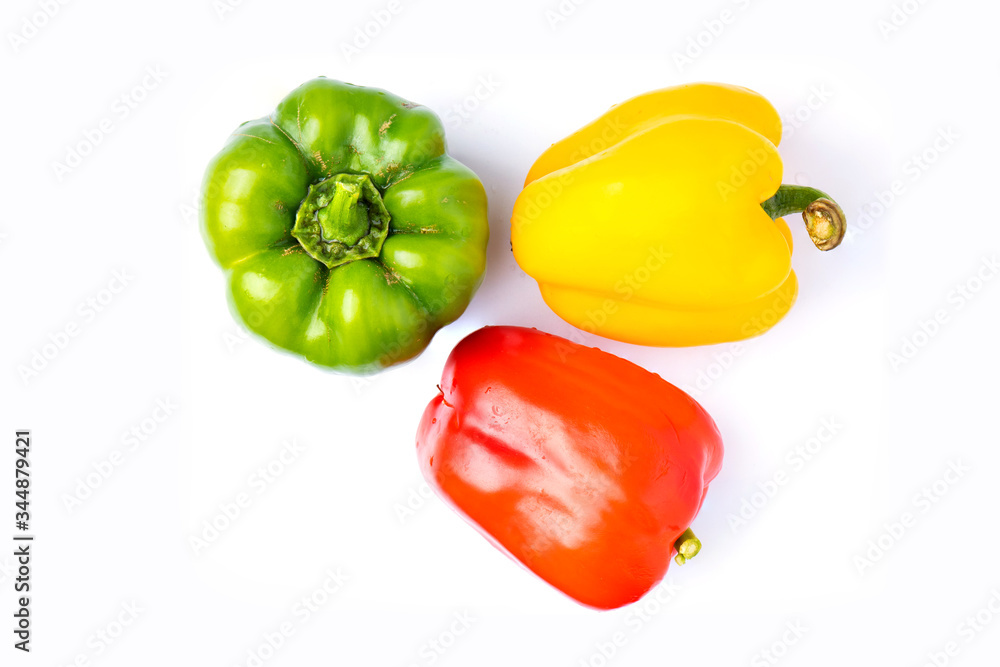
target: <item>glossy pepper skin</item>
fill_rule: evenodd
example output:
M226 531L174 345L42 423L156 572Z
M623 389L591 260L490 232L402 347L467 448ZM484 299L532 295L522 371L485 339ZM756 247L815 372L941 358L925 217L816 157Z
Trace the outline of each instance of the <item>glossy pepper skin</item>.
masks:
M747 88L702 82L645 93L610 109L606 114L546 150L531 168L512 215L512 248L518 264L538 282L544 301L562 318L581 329L617 340L644 345L687 346L739 340L763 333L783 317L795 301L798 286L791 266L792 236L781 215L802 210L812 239L823 250L835 247L843 236L843 212L820 191L796 186L781 186L782 162L776 147L782 134L779 115L767 100Z
M420 469L431 486L497 547L582 605L600 609L616 608L636 601L661 580L676 549L693 556L682 539L702 504L708 485L721 468L723 450L720 435L711 417L688 395L654 374L613 355L529 328L486 326L460 341L447 361L437 395L426 408L416 438Z
M282 100L271 115L242 124L208 166L203 184L202 223L207 246L228 277L232 310L248 329L278 347L302 356L312 363L342 372L370 373L420 354L437 330L462 314L484 273L488 237L487 202L483 185L471 170L447 155L443 126L433 111L381 90L320 78L305 83Z

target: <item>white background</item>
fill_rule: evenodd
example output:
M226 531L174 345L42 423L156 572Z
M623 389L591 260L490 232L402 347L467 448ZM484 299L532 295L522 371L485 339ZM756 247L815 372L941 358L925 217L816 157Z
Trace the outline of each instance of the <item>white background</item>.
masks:
M983 2L634 2L599 0L485 3L438 0L331 2L50 2L7 0L2 11L3 150L0 273L3 337L0 499L0 540L13 535L13 431L33 429L33 652L12 649L13 547L0 547L0 664L203 665L285 665L709 665L994 664L1000 651L1000 589L996 421L1000 284L990 263L1000 247L996 195L997 5ZM226 306L224 278L203 247L195 209L203 167L240 122L266 114L292 87L318 74L387 89L431 107L445 119L452 153L475 170L488 188L492 234L486 280L463 318L440 332L418 360L362 382L326 373L241 335ZM529 165L546 146L633 94L698 79L737 83L764 93L785 117L785 182L808 183L834 194L848 214L852 237L830 254L815 251L793 216L800 300L780 326L740 348L646 349L582 335L550 312L509 251L509 212ZM467 333L493 322L534 326L625 356L692 392L717 420L727 456L694 527L706 546L695 562L667 574L669 584L635 607L600 614L579 606L510 562L422 487L413 449L415 427L451 348ZM197 554L189 540L242 492L253 501L228 528ZM293 439L303 451L262 492L251 477ZM294 606L339 570L346 582L306 619ZM122 434L146 426L160 399L177 406L135 450L127 450ZM123 459L86 499L69 507L67 500L118 449ZM802 465L795 450L822 436L820 450ZM119 634L116 619L133 603L142 611ZM356 42L375 12L392 19ZM283 626L293 631L276 652L265 645ZM88 153L66 174L59 168L77 151ZM780 472L788 482L762 495Z

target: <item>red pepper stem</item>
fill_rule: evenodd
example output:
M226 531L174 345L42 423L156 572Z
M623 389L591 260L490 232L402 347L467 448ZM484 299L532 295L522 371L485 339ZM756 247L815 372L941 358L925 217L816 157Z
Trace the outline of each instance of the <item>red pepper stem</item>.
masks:
M674 544L677 553L675 557L675 561L678 565L682 565L699 553L702 545L700 540L696 537L691 528L687 528L677 539Z
M830 250L838 246L844 237L846 226L846 217L839 205L825 193L814 188L803 186L783 184L773 196L761 204L772 220L793 213L801 212L809 235L816 247L823 251Z

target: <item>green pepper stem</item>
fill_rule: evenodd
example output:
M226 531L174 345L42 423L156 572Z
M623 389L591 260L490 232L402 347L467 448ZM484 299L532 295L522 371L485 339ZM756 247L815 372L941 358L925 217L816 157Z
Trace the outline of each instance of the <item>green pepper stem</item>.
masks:
M773 219L801 211L809 236L818 249L826 251L837 247L843 240L846 228L846 217L839 205L831 198L821 191L811 187L783 184L773 196L761 204L766 213Z
M683 565L689 560L695 557L700 551L702 544L689 527L675 541L674 546L677 551L675 558L675 562L679 565Z
M367 208L358 205L361 194L361 187L354 183L346 182L336 182L333 189L332 196L328 205L318 211L316 217L324 239L334 239L348 246L353 246L369 231Z
M390 218L379 191L367 175L343 173L335 175L309 187L305 198L300 204L291 234L309 255L330 268L352 261L378 256L388 233Z

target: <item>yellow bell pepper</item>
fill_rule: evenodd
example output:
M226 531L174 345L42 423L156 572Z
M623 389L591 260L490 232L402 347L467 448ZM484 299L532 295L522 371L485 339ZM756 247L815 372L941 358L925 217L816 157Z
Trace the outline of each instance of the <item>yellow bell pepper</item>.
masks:
M812 241L822 250L832 249L843 239L845 218L837 204L817 189L781 184L782 164L777 148L782 130L779 115L768 101L751 90L730 85L701 83L663 89L631 98L544 152L532 167L513 209L511 245L518 264L538 282L544 301L562 318L581 329L612 339L644 345L687 346L738 340L764 333L787 313L797 296L797 281L791 268L792 236L781 216L801 211Z

